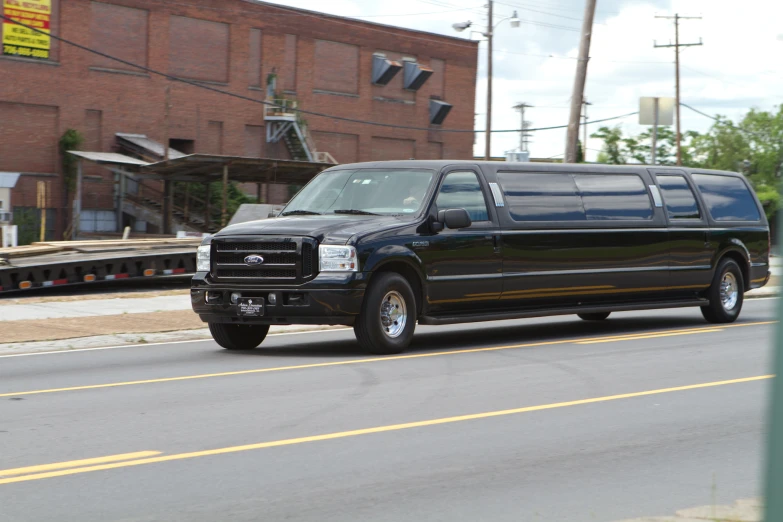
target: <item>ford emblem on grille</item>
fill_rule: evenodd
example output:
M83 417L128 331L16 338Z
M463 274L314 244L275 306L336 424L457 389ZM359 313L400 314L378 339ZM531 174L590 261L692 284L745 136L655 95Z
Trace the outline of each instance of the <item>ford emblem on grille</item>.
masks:
M245 264L250 266L259 265L264 263L264 259L262 256L258 255L249 255L244 258L244 260Z

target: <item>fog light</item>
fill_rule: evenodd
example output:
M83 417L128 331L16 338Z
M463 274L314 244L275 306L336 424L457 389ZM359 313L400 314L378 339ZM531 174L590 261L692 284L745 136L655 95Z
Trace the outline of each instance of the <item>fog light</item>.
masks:
M230 299L232 304L236 304L241 296L241 293L235 292L233 293L231 293Z
M268 303L271 305L275 305L277 300L276 298L276 294L272 293L268 295Z

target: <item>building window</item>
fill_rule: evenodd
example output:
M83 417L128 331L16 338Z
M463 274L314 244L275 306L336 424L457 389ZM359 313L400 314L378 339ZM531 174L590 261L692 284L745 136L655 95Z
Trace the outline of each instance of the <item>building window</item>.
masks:
M262 50L263 32L259 29L251 28L249 38L248 71L249 77L248 79L250 87L263 88L262 73L262 66L263 54Z

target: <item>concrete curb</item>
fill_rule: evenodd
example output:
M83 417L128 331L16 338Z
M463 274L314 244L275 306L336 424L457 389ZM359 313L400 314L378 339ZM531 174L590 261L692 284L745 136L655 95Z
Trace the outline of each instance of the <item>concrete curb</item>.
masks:
M144 346L171 343L198 342L198 341L213 342L208 328L201 329L154 333L132 333L96 336L47 341L0 344L0 356L25 355L39 353L76 351L119 347ZM269 336L346 329L340 326L302 326L271 327Z
M153 333L127 333L35 342L6 343L0 345L0 356L17 355L51 352L97 349L110 347L141 346L156 344L195 341L213 341L207 328L200 329ZM274 327L270 328L270 335L278 335L346 329L348 327L336 326L320 326L295 325ZM780 287L767 287L751 291L745 295L746 299L775 298L780 297Z

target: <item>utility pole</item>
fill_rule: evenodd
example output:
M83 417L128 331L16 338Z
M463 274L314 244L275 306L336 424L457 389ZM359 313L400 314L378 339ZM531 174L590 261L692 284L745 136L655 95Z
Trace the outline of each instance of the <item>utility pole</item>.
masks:
M579 124L582 103L586 78L592 32L593 22L596 6L596 0L586 0L577 68L572 96L564 163L575 163L578 138Z
M680 107L680 65L679 63L680 47L699 46L703 45L702 40L697 43L680 44L679 39L679 21L685 19L701 19L701 17L684 17L676 14L673 16L656 16L656 18L673 19L675 27L675 44L670 43L667 45L659 45L654 42L654 48L667 48L674 47L675 51L675 88L676 92L675 96L676 114L676 165L682 166L681 149L681 130Z
M588 117L587 107L592 104L587 101L586 97L583 97L582 106L583 104L583 136L582 151L583 161L587 162L586 161L587 155L587 149L588 131L587 127Z
M487 92L485 136L485 161L489 161L491 157L490 149L491 143L492 117L492 89L493 67L493 0L488 0L488 23L486 36L488 43L487 78Z
M527 131L529 124L525 118L525 109L534 107L523 102L517 104L512 108L519 111L521 115L520 138L520 152L528 152L528 139L530 135Z

